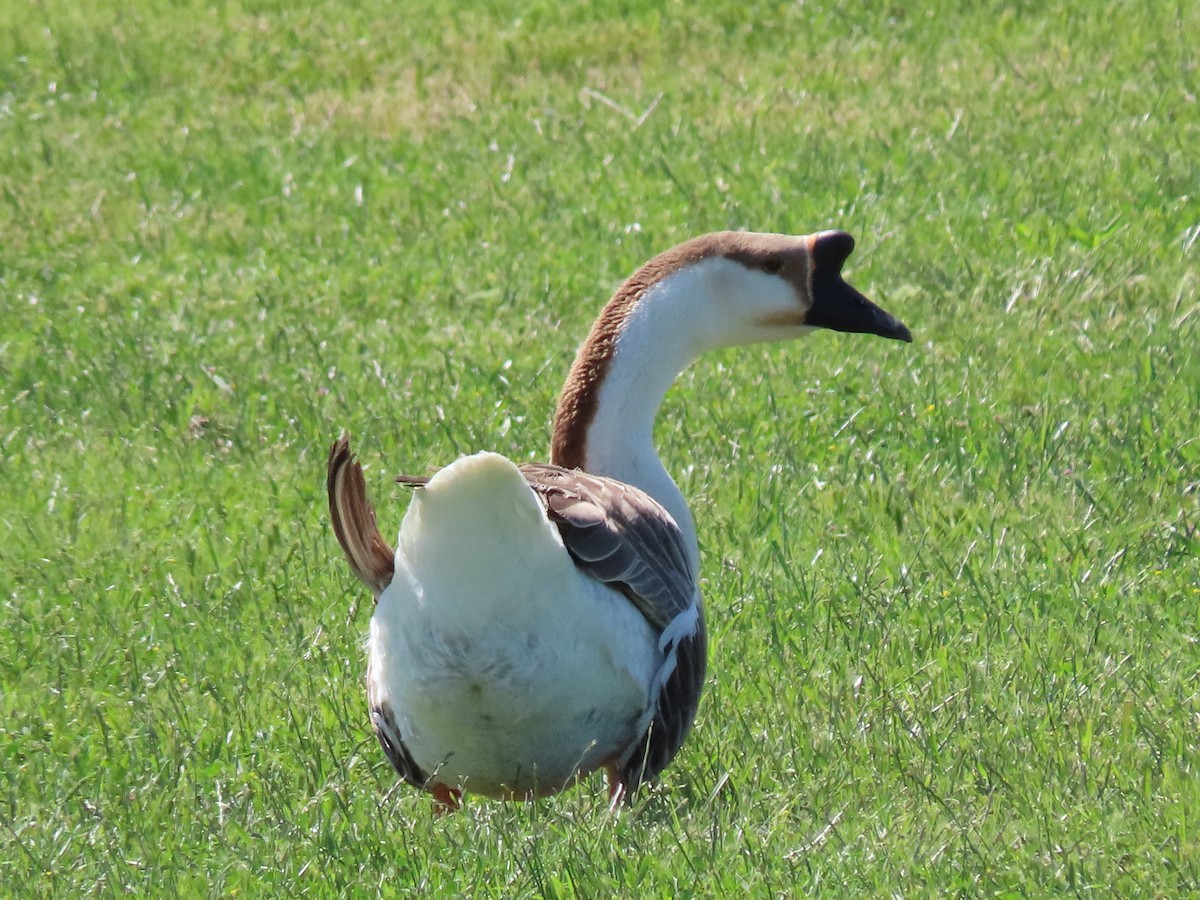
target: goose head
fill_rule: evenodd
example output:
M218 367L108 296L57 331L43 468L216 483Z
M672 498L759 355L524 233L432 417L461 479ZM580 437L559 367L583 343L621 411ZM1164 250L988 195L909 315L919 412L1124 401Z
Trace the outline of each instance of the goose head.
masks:
M636 327L639 316L665 320L653 330L689 346L688 356L725 346L792 339L816 329L871 334L911 342L911 333L902 323L862 295L842 278L843 265L855 247L854 238L842 231L829 231L801 236L762 233L720 232L695 238L655 258L635 274L615 298L633 294L639 300L629 306L624 328Z

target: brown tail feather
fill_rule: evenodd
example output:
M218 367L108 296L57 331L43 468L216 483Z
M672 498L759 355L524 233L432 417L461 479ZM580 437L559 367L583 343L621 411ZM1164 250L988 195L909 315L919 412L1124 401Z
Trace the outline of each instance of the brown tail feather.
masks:
M377 600L394 576L394 553L377 529L375 512L367 496L365 481L361 469L350 448L348 436L342 435L331 447L328 460L327 487L331 519L335 534L355 575L369 587Z

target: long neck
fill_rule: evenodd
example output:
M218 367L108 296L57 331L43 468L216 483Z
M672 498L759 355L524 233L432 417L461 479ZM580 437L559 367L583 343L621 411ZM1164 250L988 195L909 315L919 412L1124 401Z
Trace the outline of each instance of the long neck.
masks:
M661 463L653 443L653 425L665 393L677 377L704 348L696 329L697 304L689 296L689 279L676 277L629 298L618 294L605 309L576 358L558 404L551 458L554 464L610 477L641 488L660 502L675 519L684 534L694 571L698 569L698 550L693 519L684 497Z

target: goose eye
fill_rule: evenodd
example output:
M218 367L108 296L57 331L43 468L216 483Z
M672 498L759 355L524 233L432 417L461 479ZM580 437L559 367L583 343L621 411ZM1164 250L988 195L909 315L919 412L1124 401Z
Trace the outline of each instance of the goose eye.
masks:
M769 274L776 274L780 272L783 266L782 259L775 257L770 257L765 260L762 265L762 269Z

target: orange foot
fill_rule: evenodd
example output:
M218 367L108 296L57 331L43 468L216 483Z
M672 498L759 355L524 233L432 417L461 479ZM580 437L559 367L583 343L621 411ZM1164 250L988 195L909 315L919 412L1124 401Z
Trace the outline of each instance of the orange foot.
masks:
M446 815L458 811L462 806L462 791L440 783L433 785L430 789L434 797L433 810L436 815Z

